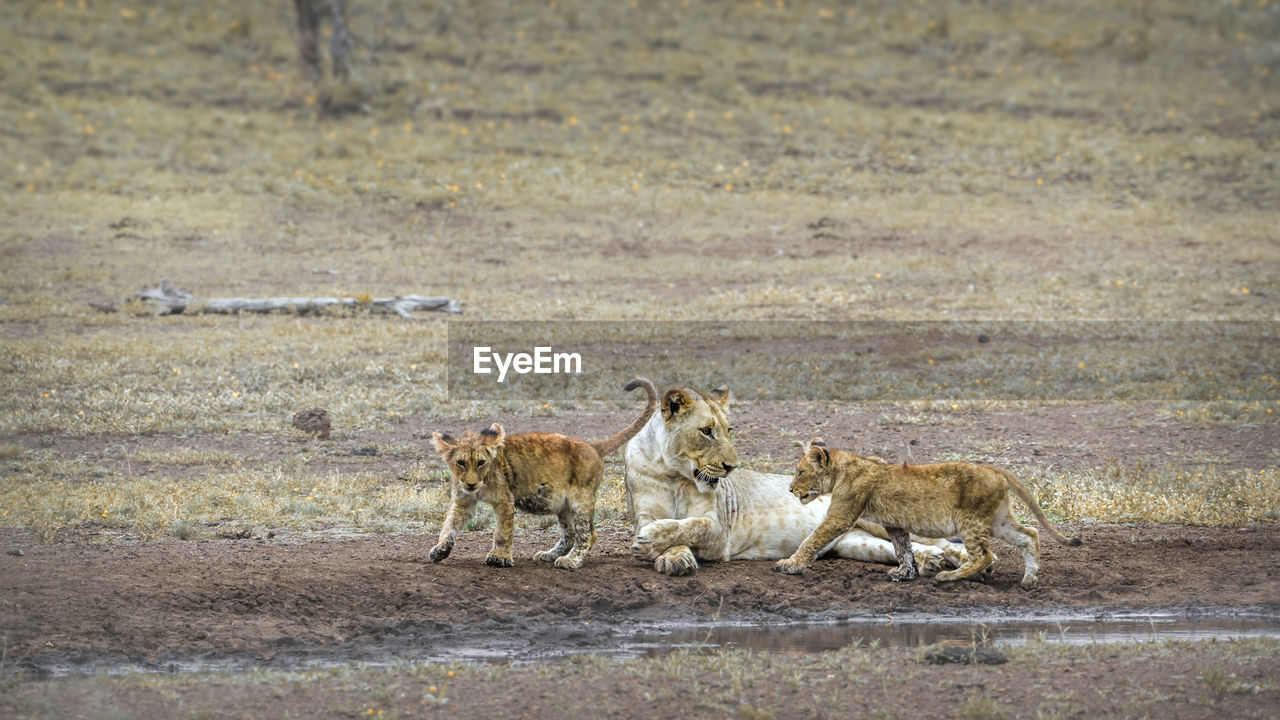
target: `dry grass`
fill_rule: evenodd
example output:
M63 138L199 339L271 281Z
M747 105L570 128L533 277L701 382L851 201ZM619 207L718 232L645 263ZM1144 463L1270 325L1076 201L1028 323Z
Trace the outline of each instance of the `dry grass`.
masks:
M1157 714L1167 708L1201 708L1211 715L1225 699L1234 699L1236 712L1264 712L1280 688L1268 672L1280 654L1280 645L1274 637L1217 642L1132 642L1077 646L1040 642L1000 648L1012 661L1001 669L941 667L918 663L918 650L857 644L840 650L802 655L724 649L703 654L682 649L655 656L615 662L594 655L573 656L558 664L491 665L400 663L385 667L344 666L302 671L256 670L235 675L195 673L84 677L43 680L13 679L0 707L22 715L45 715L58 708L134 716L140 707L184 710L193 717L224 717L225 708L284 707L299 714L336 711L354 717L415 717L443 708L451 714L473 715L492 710L492 688L501 686L558 697L559 709L571 715L590 712L601 697L644 697L644 702L624 707L627 715L658 716L664 708L693 706L704 716L754 718L842 714L854 703L866 717L937 716L937 697L950 700L948 717L982 718L1017 717L1057 718L1110 710L1136 715ZM1102 668L1087 688L1067 683L1049 693L1035 686L1038 678L1082 667ZM922 703L906 702L896 690L902 683L936 688L935 697ZM986 682L997 671L1007 682L995 691L999 699L971 692L975 682ZM1143 683L1130 680L1129 672L1142 672ZM211 676L218 678L215 693L208 690ZM1205 669L1184 676L1186 665ZM1165 674L1145 674L1153 666Z
M247 529L254 533L322 531L344 535L392 532L436 532L449 502L447 471L433 458L418 462L394 481L380 472L328 470L295 458L260 466L226 461L221 453L208 453L215 459L184 479L165 471L136 475L108 461L60 458L51 450L34 450L3 463L0 485L0 527L24 527L51 541L67 528L101 528L149 537L171 536L186 540L222 528ZM1057 472L1046 466L1028 466L1019 473L1054 522L1151 522L1233 526L1280 520L1280 475L1274 468L1226 470L1210 466L1194 470L1139 463L1133 466L1112 465L1100 470ZM605 528L629 525L620 462L609 464L597 501L596 523ZM787 474L793 471L795 458L763 455L746 459L745 468ZM189 451L136 453L130 457L150 456L175 461L204 455ZM554 518L516 514L519 527L548 527ZM972 453L937 459L1000 462L979 447ZM491 527L492 515L486 508L469 529L482 531Z
M358 2L352 10L360 76L354 89L300 83L287 4L160 0L144 4L11 1L0 6L0 186L4 187L0 288L0 435L284 434L293 411L323 405L333 414L338 441L397 427L407 415L484 418L496 405L446 398L444 318L405 321L352 314L300 319L99 315L85 301L117 298L163 276L202 296L452 294L474 319L1274 319L1280 316L1277 161L1280 6L1267 4L1056 2L992 6L953 2L848 7L820 2L752 3L441 3L415 8ZM71 523L116 523L157 533L226 517L281 527L351 526L393 531L426 521L413 503L438 510L425 489L379 487L375 478L342 476L354 489L309 500L291 490L337 483L321 471L251 469L197 447L149 462L198 471L235 492L150 478L95 478L89 462L59 461L6 444L0 454L3 522L54 531ZM1121 353L1085 358L1090 372L1106 366L1174 418L1235 424L1274 422L1272 378L1234 375L1192 388L1149 376L1153 367ZM997 387L963 392L935 387L913 367L883 368L883 383L908 390L902 422L928 422L949 410L1002 404ZM1215 496L1205 522L1267 518L1275 506ZM1096 508L1112 499L1100 491L1089 509L1060 504L1064 518L1117 518ZM1061 400L1057 385L1014 389L1031 404ZM549 416L559 409L515 397L497 405ZM995 367L998 383L1027 383L1035 375ZM330 112L341 97L362 98L358 112ZM1182 487L1160 469L1153 487ZM601 512L618 513L619 501L607 492ZM1241 489L1257 479L1224 478Z

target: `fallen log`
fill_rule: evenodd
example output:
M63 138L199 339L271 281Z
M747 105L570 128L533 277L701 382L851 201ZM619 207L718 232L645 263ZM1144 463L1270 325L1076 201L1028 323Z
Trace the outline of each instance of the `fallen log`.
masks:
M432 311L461 313L458 302L446 296L405 295L383 298L359 297L337 297L219 298L197 299L193 295L175 287L166 278L156 287L143 289L119 303L88 303L102 312L115 312L118 305L135 302L148 306L154 314L163 315L188 313L193 314L220 314L290 312L300 314L314 313L329 307L384 313L393 313L408 319L413 311Z

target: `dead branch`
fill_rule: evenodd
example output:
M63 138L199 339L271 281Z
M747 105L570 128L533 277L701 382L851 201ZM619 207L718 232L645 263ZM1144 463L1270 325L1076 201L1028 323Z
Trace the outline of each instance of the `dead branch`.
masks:
M316 313L325 308L361 309L381 313L393 313L408 319L413 311L461 312L458 302L446 296L407 295L383 298L325 297L316 298L294 297L262 298L211 298L198 300L193 295L173 286L165 279L156 287L143 289L119 303L88 303L103 312L115 312L119 304L138 302L150 307L153 314L161 315L189 313L194 314L222 314L288 312L300 314Z

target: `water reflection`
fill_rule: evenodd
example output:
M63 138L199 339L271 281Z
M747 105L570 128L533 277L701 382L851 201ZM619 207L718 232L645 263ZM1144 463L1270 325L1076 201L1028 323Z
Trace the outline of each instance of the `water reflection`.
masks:
M839 649L854 644L899 647L915 647L944 643L1019 645L1038 641L1085 644L1137 641L1230 639L1252 637L1280 637L1280 623L1273 617L1249 618L1188 618L1165 616L1147 616L1098 620L1075 618L1006 621L979 623L933 618L926 621L888 619L866 620L824 625L787 625L723 626L682 630L669 634L635 638L632 647L643 654L659 654L680 647L707 649L729 648L762 651L816 652Z

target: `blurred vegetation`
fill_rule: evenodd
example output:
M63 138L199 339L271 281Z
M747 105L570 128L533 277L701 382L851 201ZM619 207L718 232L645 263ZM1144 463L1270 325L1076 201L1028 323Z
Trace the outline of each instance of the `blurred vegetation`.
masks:
M215 318L100 315L86 301L120 298L163 277L200 296L449 294L475 319L1278 319L1280 188L1275 170L1280 133L1280 2L688 2L356 2L350 9L357 75L348 83L302 81L289 3L44 0L0 3L0 254L0 434L191 435L282 431L294 410L326 406L345 435L401 429L406 417L482 417L493 409L445 396L445 317L406 321L362 316ZM1274 422L1273 406L1233 398L1271 377L1231 377L1192 397L1165 397L1167 415L1232 423ZM37 473L24 442L4 450L6 492ZM293 519L342 516L325 503L286 505L278 488L265 506ZM141 504L139 525L193 532L181 513L152 512ZM71 523L87 512L133 507L113 496L67 510ZM975 400L942 393L935 410L972 407ZM1095 358L1144 376L1145 359ZM255 493L270 478L228 474ZM409 514L387 511L385 522L410 522ZM557 409L518 401L532 415Z

